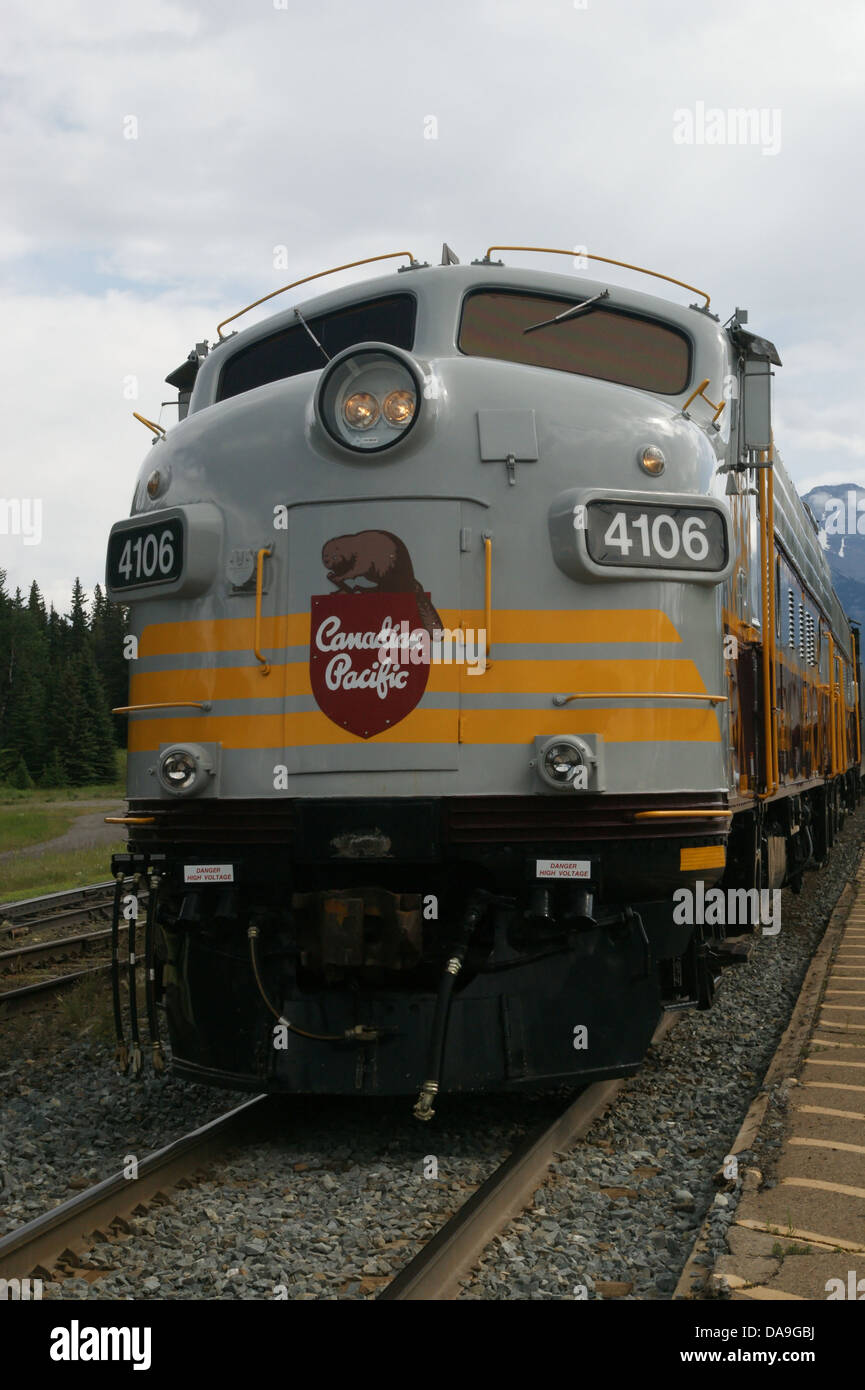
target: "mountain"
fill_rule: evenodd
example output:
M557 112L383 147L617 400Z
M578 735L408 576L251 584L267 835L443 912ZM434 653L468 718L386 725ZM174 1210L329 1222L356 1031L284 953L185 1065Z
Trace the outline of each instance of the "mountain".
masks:
M820 528L819 538L829 564L835 589L849 617L865 626L865 487L847 482L816 487L802 497L813 513Z

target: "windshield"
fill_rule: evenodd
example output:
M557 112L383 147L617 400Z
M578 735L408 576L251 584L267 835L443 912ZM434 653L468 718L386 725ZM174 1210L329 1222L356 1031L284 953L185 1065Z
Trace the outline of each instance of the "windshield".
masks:
M577 301L510 291L479 290L470 294L464 302L458 345L463 353L563 371L609 381L660 394L677 395L687 387L690 375L690 346L686 334L670 325L608 307L593 306L581 314L526 334L525 330L556 316Z
M321 370L326 364L323 353L300 321L242 349L226 360L222 370L216 400L222 400L274 381L308 372ZM304 317L307 325L330 357L357 343L374 341L387 343L410 351L413 345L416 307L414 296L405 293L358 304L323 315Z

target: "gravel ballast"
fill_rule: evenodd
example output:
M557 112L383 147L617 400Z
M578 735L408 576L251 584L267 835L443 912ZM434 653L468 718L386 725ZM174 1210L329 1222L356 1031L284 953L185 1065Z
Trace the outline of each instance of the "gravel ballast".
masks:
M231 1152L212 1164L207 1177L129 1221L128 1238L95 1246L81 1274L45 1288L45 1295L78 1298L372 1298L528 1131L553 1118L573 1092L538 1097L440 1098L433 1125L420 1127L411 1117L411 1101L285 1100L265 1141ZM703 1216L710 1207L720 1249L735 1203L735 1186L719 1192L713 1181L790 1015L804 971L839 894L855 867L865 825L865 807L847 823L826 870L808 875L800 898L784 891L781 933L757 939L750 963L728 968L711 1011L684 1014L673 1032L658 1044L583 1142L559 1159L529 1208L495 1240L460 1294L468 1299L629 1298L669 1299ZM242 1097L146 1073L135 1082L113 1074L110 1044L89 1038L66 1040L57 1021L15 1019L0 1044L0 1086L5 1097L0 1142L0 1232L6 1232L122 1166L127 1155L141 1156L237 1104Z

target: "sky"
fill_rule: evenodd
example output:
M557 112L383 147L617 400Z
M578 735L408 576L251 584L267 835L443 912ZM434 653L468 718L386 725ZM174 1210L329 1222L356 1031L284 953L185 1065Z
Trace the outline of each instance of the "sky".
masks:
M170 425L177 417L164 378L226 315L277 286L330 265L408 246L421 260L437 261L445 239L466 262L495 242L576 247L662 271L709 291L722 321L738 306L750 310L749 327L776 342L783 364L774 381L775 439L800 492L822 483L865 482L865 428L860 411L865 343L861 283L863 200L858 153L865 138L865 9L860 0L733 0L716 7L677 0L400 0L137 0L5 0L0 56L0 141L4 193L0 224L4 422L0 471L0 562L11 588L36 582L62 612L78 575L88 590L102 580L108 528L129 512L133 481L150 444L132 409ZM610 281L653 288L625 271ZM757 113L740 128L738 109Z

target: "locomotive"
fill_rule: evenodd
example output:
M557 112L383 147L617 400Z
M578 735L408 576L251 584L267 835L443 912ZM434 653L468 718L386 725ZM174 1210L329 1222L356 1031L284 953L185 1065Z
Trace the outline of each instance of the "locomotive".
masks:
M166 381L177 390L179 421L169 430L139 416L155 435L136 482L130 517L111 527L106 576L110 597L131 607L127 851L112 860L119 909L126 887L148 883L146 996L155 1060L161 1059L156 1005L164 1004L174 1071L193 1080L253 1091L414 1096L417 1118L429 1120L440 1092L513 1091L627 1075L638 1067L664 1008L709 1007L721 967L735 958L742 934L767 929L767 895L825 861L844 815L860 795L861 727L858 637L836 597L813 519L788 479L772 436L771 379L780 356L738 310L722 324L704 292L657 272L643 272L698 296L687 304L579 275L506 265L500 254L552 249L496 246L466 266L445 246L440 266L397 252L398 268L295 304L248 328L199 344ZM673 903L718 887L747 913L680 914ZM602 273L623 263L585 254Z

